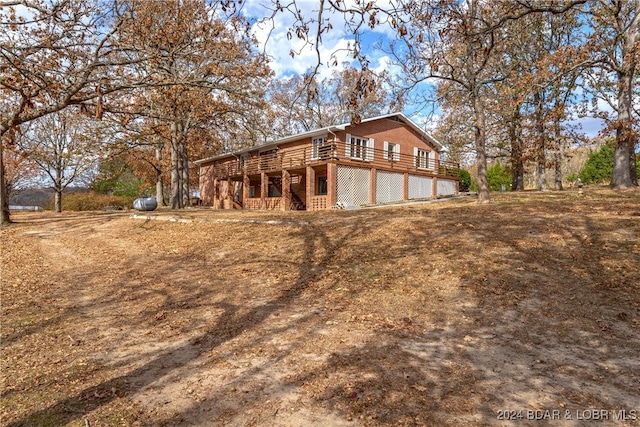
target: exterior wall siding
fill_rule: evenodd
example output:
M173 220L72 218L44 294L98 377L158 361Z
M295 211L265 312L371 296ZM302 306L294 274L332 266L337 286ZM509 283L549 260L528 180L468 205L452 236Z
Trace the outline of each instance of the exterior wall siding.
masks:
M340 142L348 143L346 139L347 134L354 136L360 136L374 139L374 150L377 150L373 162L377 165L385 165L384 159L381 155L384 149L384 142L387 142L400 145L400 155L414 155L414 148L418 147L431 152L434 160L439 160L439 156L433 144L423 138L416 132L407 125L397 121L388 119L382 119L380 120L362 123L358 125L348 127L345 131L337 132L336 134Z

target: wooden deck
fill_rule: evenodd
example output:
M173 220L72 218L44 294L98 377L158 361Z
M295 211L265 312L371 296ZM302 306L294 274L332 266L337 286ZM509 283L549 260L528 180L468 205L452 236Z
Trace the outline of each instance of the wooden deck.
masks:
M383 150L364 147L360 147L358 151L358 157L351 156L345 143L339 142L330 142L319 146L314 147L310 144L282 150L274 153L265 154L248 158L233 158L227 161L221 162L213 165L213 178L218 179L240 179L245 175L258 175L262 173L273 173L285 170L303 169L307 166L314 166L329 163L334 163L365 167L398 172L406 172L458 179L459 175L459 164L452 162L440 161L430 158L425 161L413 155L402 153L388 153Z

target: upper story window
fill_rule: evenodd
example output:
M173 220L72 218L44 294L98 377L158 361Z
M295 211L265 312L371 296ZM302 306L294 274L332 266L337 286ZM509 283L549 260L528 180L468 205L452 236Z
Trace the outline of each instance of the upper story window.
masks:
M327 137L325 136L323 137L317 137L312 140L312 160L325 159L329 158L330 147L327 143Z
M397 162L400 158L400 145L395 143L391 143L386 141L384 143L384 148L383 155L384 159L392 160Z
M368 161L373 161L374 157L374 138L365 138L348 134L347 133L346 142L347 140L345 153L346 157Z
M249 161L251 157L251 155L249 154L244 154L240 156L240 166L241 168L245 168L249 166Z
M432 169L432 165L430 163L430 151L422 149L416 148L414 149L415 163L415 167L422 169Z
M260 169L272 169L277 168L277 159L278 147L272 149L261 151L259 152L260 164Z

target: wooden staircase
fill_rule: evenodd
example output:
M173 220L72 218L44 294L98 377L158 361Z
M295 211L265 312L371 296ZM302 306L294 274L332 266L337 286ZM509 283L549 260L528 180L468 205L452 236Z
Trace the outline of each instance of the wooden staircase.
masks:
M291 196L290 210L306 210L306 206L302 199L292 190L290 185L290 189L289 193ZM283 193L282 188L282 178L278 177L271 178L272 182L280 192L281 195Z

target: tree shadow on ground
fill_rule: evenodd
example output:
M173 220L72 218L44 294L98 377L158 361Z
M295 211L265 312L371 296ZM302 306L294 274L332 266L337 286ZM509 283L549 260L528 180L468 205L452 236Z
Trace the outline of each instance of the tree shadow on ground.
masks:
M344 238L330 242L323 233L309 233L303 228L293 232L294 237L301 240L304 253L295 265L284 259L285 268L297 271L297 279L290 283L282 283L273 297L247 310L236 301L231 302L219 301L209 307L218 312L214 327L199 334L185 343L169 350L144 354L152 358L127 373L79 391L76 395L61 399L47 407L29 414L21 419L11 422L8 426L32 425L35 419L51 418L60 423L67 423L78 419L126 393L130 395L170 375L172 371L180 366L185 366L202 355L256 327L276 312L295 303L317 276L321 275L335 248L367 228L365 224L357 223L343 230ZM182 301L176 301L168 294L160 295L160 302L151 312L143 308L135 318L127 317L110 319L111 326L120 328L140 322L148 322L151 314L171 311L174 318L180 317L180 312L193 306L192 302L207 298L215 290L204 286L191 286L183 283ZM107 310L123 302L123 294L128 294L126 285L121 293L99 295L96 299L84 301L83 306ZM177 260L167 263L165 268L154 271L154 278L169 277L179 268L189 268L187 261L187 265L177 266ZM88 287L105 280L96 272L96 277L87 277L86 272L75 272L76 279L80 276ZM219 262L217 269L222 272L228 267L240 268L239 263L233 260ZM249 259L247 269L255 267ZM130 364L136 363L130 359L123 363ZM264 261L275 263L279 261L269 259ZM74 273L70 272L68 278L73 278ZM134 259L129 266L136 264ZM70 229L64 232L74 232ZM318 253L324 254L318 258ZM126 266L121 271L128 270ZM161 321L165 318L155 318Z
M287 425L295 412L283 413L284 404L297 410L308 426L328 419L365 425L478 425L510 422L497 419L500 411L568 410L572 414L585 409L636 409L640 334L636 320L640 309L639 224L627 214L638 207L632 201L618 204L615 217L606 202L591 202L569 212L560 201L542 214L538 208L526 205L460 207L448 210L401 209L386 213L344 213L304 226L273 233L274 245L270 253L262 246L242 248L227 241L243 227L210 226L220 240L202 239L200 249L161 255L163 270L144 270L147 277L135 277L145 256L131 255L117 267L121 292L101 293L84 302L89 313L99 313L105 325L127 331L136 323L173 345L132 349L111 366L114 376L9 424L16 427L52 414L61 422L72 422L124 395L134 397L152 388L180 382L188 390L184 377L190 369L199 369L203 377L202 396L193 396L176 413L139 420L154 425L203 424L203 420L219 425ZM558 425L560 420L515 420L513 424ZM130 315L111 315L108 311L121 304L131 309ZM324 337L332 333L344 333L344 343L329 342ZM200 284L195 275L181 281L181 273L190 269L200 272ZM69 273L95 286L99 277L83 277L79 271ZM215 376L206 370L223 366ZM211 316L195 317L194 310ZM306 343L300 335L314 336Z

